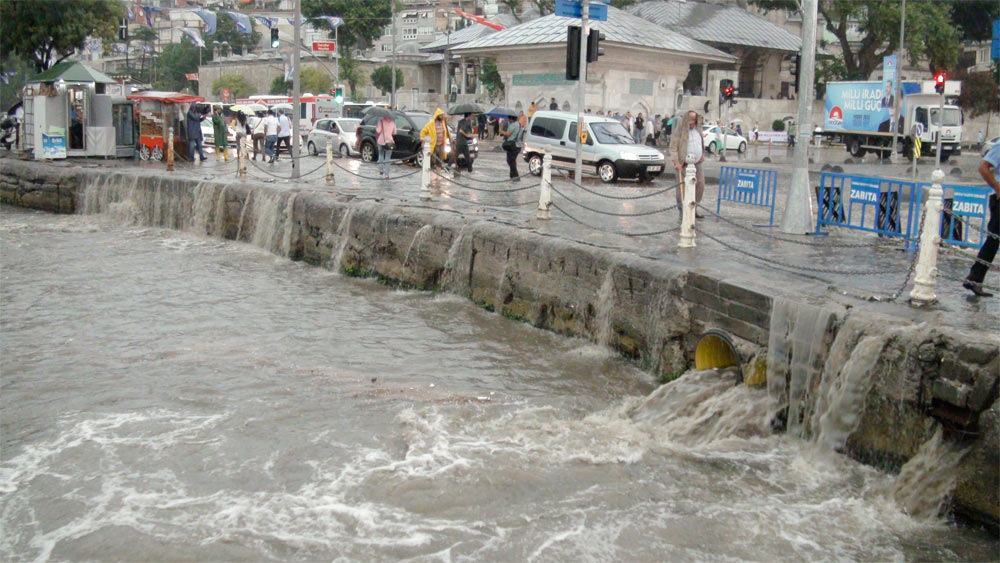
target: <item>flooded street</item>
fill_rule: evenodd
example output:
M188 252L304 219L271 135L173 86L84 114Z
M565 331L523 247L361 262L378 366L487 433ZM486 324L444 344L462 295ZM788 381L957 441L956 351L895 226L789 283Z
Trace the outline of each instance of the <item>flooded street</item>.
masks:
M536 329L485 311L454 295L400 291L274 256L253 246L167 230L129 226L108 215L58 216L1 207L0 430L0 555L5 560L303 561L324 560L372 561L983 560L998 558L998 540L987 533L904 513L893 499L894 477L809 442L767 431L766 390L733 385L714 372L691 372L666 387L603 348Z

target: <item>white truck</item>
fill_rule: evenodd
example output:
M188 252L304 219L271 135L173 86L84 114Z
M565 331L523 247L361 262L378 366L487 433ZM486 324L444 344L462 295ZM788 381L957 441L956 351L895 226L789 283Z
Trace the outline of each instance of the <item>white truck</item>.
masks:
M870 151L887 158L892 148L892 122L896 122L900 152L912 159L914 143L910 134L920 130L921 156L935 156L937 135L941 134L943 160L960 150L964 117L960 107L945 102L943 118L939 117L941 97L934 91L934 83L902 82L903 99L898 104L893 92L886 93L882 81L859 82L833 82L827 84L823 130L815 134L841 139L852 156L861 157ZM956 81L949 81L944 89L946 99L957 94L961 84ZM897 110L902 119L896 120Z

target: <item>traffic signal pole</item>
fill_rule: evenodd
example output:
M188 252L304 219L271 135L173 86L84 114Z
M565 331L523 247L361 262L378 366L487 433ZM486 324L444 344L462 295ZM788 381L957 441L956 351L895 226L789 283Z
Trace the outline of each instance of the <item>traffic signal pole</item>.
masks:
M576 182L582 183L582 146L581 137L584 130L583 115L585 100L585 89L587 58L587 51L589 7L589 0L581 0L581 27L580 31L578 93L577 134L575 141L576 151L575 158L574 177Z
M294 37L292 60L293 68L292 141L292 153L291 157L292 167L292 178L297 179L300 175L300 167L296 160L300 154L300 138L299 140L301 110L300 105L300 70L301 48L300 44L301 36L301 0L295 0Z
M798 84L798 105L796 133L805 142L796 142L793 160L794 165L789 194L786 200L784 211L780 224L780 232L788 234L806 234L812 231L814 225L813 216L813 199L811 194L808 165L808 143L812 132L811 117L811 108L814 97L814 82L817 12L817 0L802 0L803 21L801 66Z

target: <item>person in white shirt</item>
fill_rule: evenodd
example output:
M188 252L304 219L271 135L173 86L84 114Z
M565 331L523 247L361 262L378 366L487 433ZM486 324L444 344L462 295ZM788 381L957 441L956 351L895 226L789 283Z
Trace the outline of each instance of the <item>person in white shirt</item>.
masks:
M691 110L685 116L680 125L675 127L671 140L669 151L673 156L673 161L677 176L678 183L683 186L685 167L689 165L687 161L689 156L693 156L695 170L696 184L695 195L696 202L701 202L704 190L704 177L702 166L704 159L704 141L701 133L703 120L695 111ZM683 190L678 188L675 192L678 209L682 210L681 206Z
M275 116L273 110L268 110L267 115L262 121L265 137L265 157L267 157L269 163L273 163L276 159L276 153L275 149L277 141L279 124L278 120Z
M279 109L277 118L279 125L277 136L277 141L273 161L277 161L281 146L284 144L290 157L292 155L290 139L291 139L291 124L289 118L285 115L284 110Z
M264 146L265 138L263 122L264 118L253 115L248 116L248 121L251 131L251 136L253 147L253 159L256 160L258 154L264 152Z

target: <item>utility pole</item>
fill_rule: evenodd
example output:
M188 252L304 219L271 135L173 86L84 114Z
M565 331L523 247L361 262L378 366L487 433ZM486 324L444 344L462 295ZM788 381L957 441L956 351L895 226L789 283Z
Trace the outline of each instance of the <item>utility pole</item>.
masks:
M392 50L391 57L391 83L390 104L390 108L393 109L396 107L396 16L395 12L396 0L389 0L391 5L391 32L392 36L391 41L391 46Z
M589 0L581 0L581 27L579 51L579 65L577 113L577 134L574 140L576 149L575 159L574 176L576 182L582 183L582 134L584 130L583 114L585 101L585 90L587 59L587 44L588 36Z
M900 42L897 56L895 74L895 86L894 90L895 102L890 109L890 112L896 111L896 123L891 122L893 133L892 149L889 161L895 164L897 151L897 133L899 128L899 124L902 120L902 101L901 70L903 62L903 51L905 48L905 28L906 6L906 0L902 0L900 31Z
M293 142L291 159L292 163L292 179L298 179L300 174L300 169L296 161L300 154L300 142L299 138L300 126L300 92L301 30L301 0L295 0L294 35L292 59L293 69L292 138Z
M803 22L801 63L798 89L799 93L796 132L800 139L804 137L806 142L796 142L793 158L794 165L790 190L780 225L780 232L788 234L805 234L810 233L814 225L813 217L812 198L809 181L808 158L808 141L811 134L811 108L814 96L815 51L816 43L817 11L817 0L802 0Z

